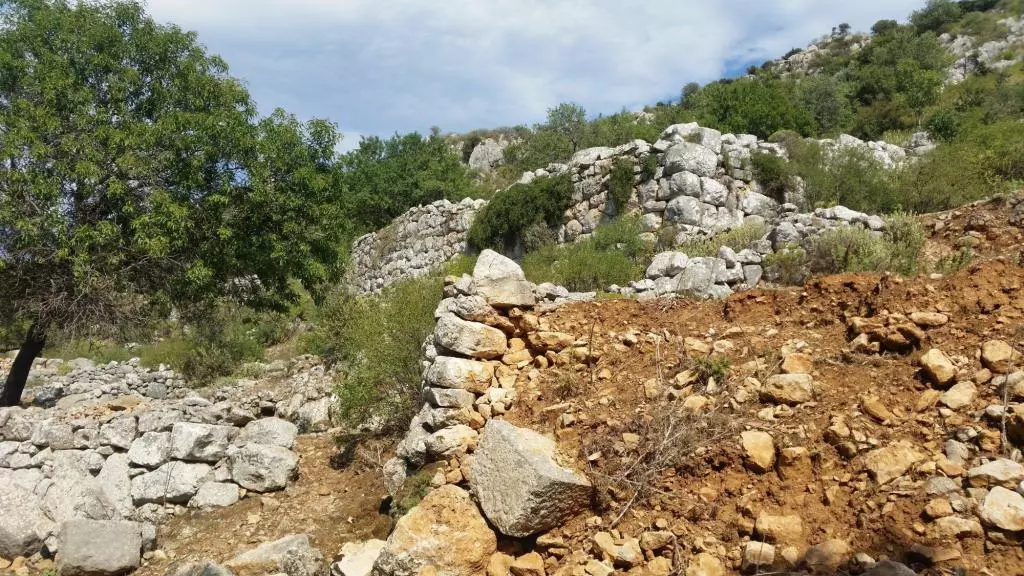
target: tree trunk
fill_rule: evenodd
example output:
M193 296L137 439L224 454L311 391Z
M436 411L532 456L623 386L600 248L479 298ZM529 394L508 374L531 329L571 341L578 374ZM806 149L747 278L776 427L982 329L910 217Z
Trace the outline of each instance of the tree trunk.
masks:
M46 345L46 328L37 321L33 323L29 330L24 343L18 353L4 385L0 400L0 406L7 407L19 405L34 359L40 355Z

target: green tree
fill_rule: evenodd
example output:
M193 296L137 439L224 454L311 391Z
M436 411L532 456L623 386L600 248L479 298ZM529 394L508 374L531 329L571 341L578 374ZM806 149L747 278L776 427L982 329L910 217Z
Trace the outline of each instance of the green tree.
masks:
M467 167L460 161L460 157L439 132L427 137L414 133L394 136L386 140L375 136L363 138L356 149L343 156L338 163L345 198L344 202L347 219L357 224L357 233L364 233L384 226L410 208L445 198L460 199L468 194L472 186L472 178Z
M700 124L728 132L753 134L765 139L777 130L790 129L805 135L812 135L816 129L813 115L797 100L792 84L776 80L757 78L744 78L731 82L717 82L709 84L687 99L687 106L693 110Z
M547 111L547 121L544 129L554 132L564 138L570 144L570 155L582 148L588 128L585 109L577 103L562 103Z
M853 98L861 107L855 133L866 138L879 138L886 130L911 128L917 124L924 109L936 102L945 78L945 70L950 58L933 33L916 34L912 29L901 27L876 37L859 53L850 73L854 88Z
M680 97L680 105L684 107L689 107L690 105L689 98L701 90L701 88L699 84L695 82L689 82L682 89Z
M302 125L282 113L255 124L255 108L241 83L229 76L225 62L206 53L192 33L155 23L135 0L72 4L67 0L1 0L0 5L0 277L0 298L5 316L31 325L5 384L0 404L17 405L32 363L52 330L124 325L145 316L156 301L182 306L228 295L255 306L282 307L295 298L292 278L314 288L339 275L333 187L327 185L337 136L332 125L320 121Z
M910 17L910 22L918 32L943 32L948 25L959 20L963 13L960 4L951 0L928 0L927 5L923 9L913 12Z
M871 26L871 32L875 35L884 35L898 28L899 24L896 20L888 19L881 19Z

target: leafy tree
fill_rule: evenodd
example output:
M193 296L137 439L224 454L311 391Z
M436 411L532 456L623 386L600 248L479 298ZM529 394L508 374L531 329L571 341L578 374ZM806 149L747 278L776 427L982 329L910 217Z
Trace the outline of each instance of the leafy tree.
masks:
M543 129L549 130L559 135L569 142L571 155L583 147L583 142L586 137L587 130L586 113L583 107L575 103L562 103L547 111L547 122Z
M683 88L681 92L680 103L681 106L685 107L689 106L689 98L698 92L701 88L699 84L695 82L688 82Z
M797 98L801 106L811 113L816 124L815 131L816 135L829 135L839 133L847 129L853 120L854 110L850 102L849 96L851 91L849 84L828 76L811 76L800 80L796 87Z
M695 113L699 124L728 132L753 134L764 138L781 129L791 129L805 135L813 135L815 122L811 113L799 103L792 90L792 84L776 80L756 78L743 78L732 82L718 82L707 85L688 99L688 104Z
M346 218L357 225L356 233L363 233L382 227L410 208L445 198L458 199L465 197L472 188L472 178L468 170L446 140L438 132L426 138L417 133L397 135L385 140L375 136L363 138L356 149L343 156L338 163L345 196L344 201Z
M921 112L936 101L945 78L945 70L950 58L932 33L918 34L906 28L899 28L876 38L859 53L851 72L851 81L855 87L853 98L864 108L858 112L859 119L855 132L863 137L878 138L886 130L911 128L918 122Z
M959 20L963 12L960 4L951 0L928 0L925 8L911 13L910 22L918 32L941 32L949 25Z
M875 35L884 35L900 27L896 20L887 19L883 19L876 22L871 28L871 32Z
M144 317L155 302L186 305L227 295L258 307L282 307L296 297L292 278L312 288L338 277L338 229L332 229L336 215L328 171L337 137L332 125L321 121L303 125L280 113L256 125L251 97L219 58L207 54L192 34L153 22L135 0L72 4L67 0L1 0L0 11L0 295L4 316L29 323L26 337L5 384L0 404L17 405L32 363L52 331L128 324Z

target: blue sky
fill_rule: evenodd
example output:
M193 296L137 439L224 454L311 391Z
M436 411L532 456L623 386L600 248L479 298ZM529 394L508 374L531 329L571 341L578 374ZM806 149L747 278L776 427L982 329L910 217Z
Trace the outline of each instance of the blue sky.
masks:
M302 118L325 117L335 122L345 135L344 149L354 146L361 135L429 130L434 124L446 132L462 132L477 128L532 123L543 120L546 109L566 100L581 103L591 115L635 108L677 95L687 81L707 82L800 47L844 21L863 31L880 18L903 19L924 0L606 0L148 0L149 10L156 19L196 31L207 48L227 59L234 75L244 80L264 113L280 106Z

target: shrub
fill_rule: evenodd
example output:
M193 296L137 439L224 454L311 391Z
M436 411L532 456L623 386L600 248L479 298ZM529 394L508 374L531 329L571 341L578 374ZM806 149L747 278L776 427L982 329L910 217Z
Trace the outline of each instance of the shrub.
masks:
M627 158L619 158L614 163L610 171L608 183L608 195L615 205L616 213L620 215L624 213L629 200L633 194L634 172L633 162Z
M654 179L659 165L657 156L654 154L649 154L643 161L641 167L641 181L644 182Z
M653 248L638 237L642 230L638 219L626 216L615 220L597 228L592 236L574 244L564 245L549 245L535 252L527 253L523 259L522 266L527 277L535 282L551 282L562 285L574 291L584 291L599 290L611 284L623 285L640 277L653 254Z
M749 159L754 178L762 187L767 195L779 202L785 202L785 192L791 187L793 178L792 170L788 162L783 158L767 152L754 151Z
M209 384L219 377L231 375L242 363L263 360L265 347L279 341L284 337L287 320L285 314L270 314L266 316L227 302L222 302L210 308L190 311L188 326L189 330L180 336L173 336L146 354L153 362L166 353L170 365L181 371L190 382L199 385Z
M959 136L954 141L940 145L913 165L899 177L897 191L904 209L919 213L944 210L1019 187L1024 178L1024 123L1013 120L1003 120L993 124L981 126Z
M809 206L832 206L840 204L856 210L872 213L885 213L901 208L903 200L897 190L898 170L885 168L869 148L852 146L825 150L815 143L803 142L791 154L794 172L804 180L806 201Z
M958 134L960 127L960 117L955 111L947 109L939 109L933 113L925 122L924 127L934 136L943 140L952 140Z
M725 132L754 134L764 139L780 129L791 129L808 136L815 131L815 120L811 112L802 105L793 90L793 84L759 77L742 79L730 82L721 81L709 84L686 99L687 107L695 112L698 122L703 126L712 126Z
M888 220L888 227L884 235L878 235L858 225L836 227L808 240L808 264L811 272L822 274L846 272L892 272L909 276L916 274L925 237L923 229L912 216L905 215L895 215Z
M887 244L888 256L887 270L909 277L917 274L920 262L921 253L925 243L926 235L923 227L914 216L904 213L896 213L886 218L886 229L884 233L884 238Z
M748 223L728 231L722 232L710 238L697 238L689 240L675 249L693 257L703 257L716 256L721 246L726 246L737 252L747 248L755 241L762 239L772 228L766 224Z
M321 308L316 319L316 329L304 339L307 352L321 355L330 363L339 365L342 373L335 385L337 416L352 431L369 424L386 431L395 430L406 425L417 407L421 369L419 362L422 344L434 327L434 311L440 298L442 283L438 275L396 283L377 296L355 297L341 290L330 296Z
M806 281L810 274L808 267L808 256L806 250L798 246L788 246L779 249L765 257L763 262L766 269L767 276L777 283L787 285L801 285Z
M537 251L549 245L557 243L557 233L549 226L543 222L536 222L524 231L522 241L525 252Z
M919 33L930 31L937 32L942 31L948 26L959 20L962 14L962 10L959 4L950 0L929 0L925 8L911 13L910 22Z
M545 223L553 228L558 225L573 193L573 184L568 174L545 178L539 178L528 184L518 184L496 194L491 201L475 218L468 235L468 243L476 249L492 248L498 250L509 250L515 247L527 229L538 223Z
M942 256L931 267L931 271L945 275L951 275L958 272L967 266L973 261L974 257L973 248L969 245L964 245L958 251Z

